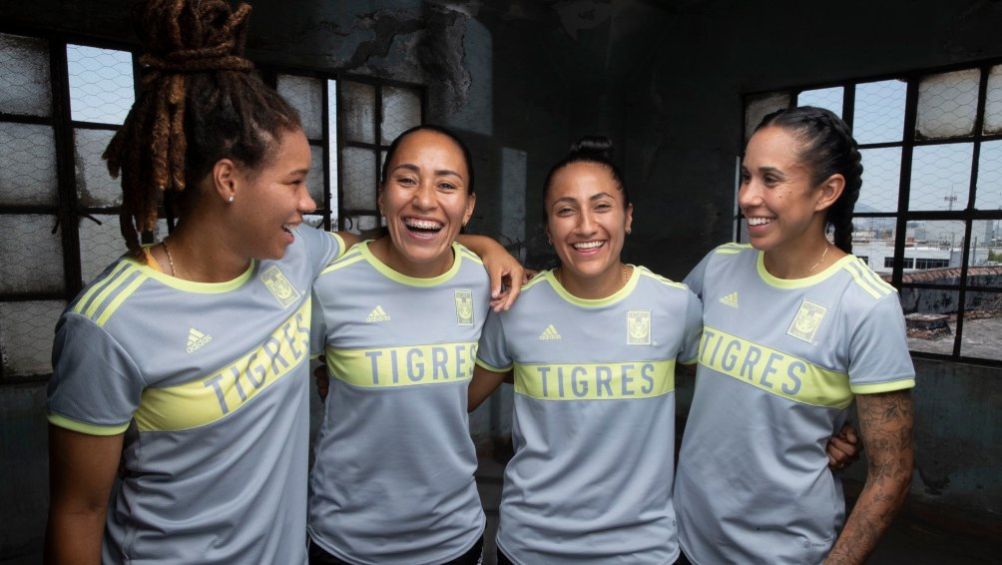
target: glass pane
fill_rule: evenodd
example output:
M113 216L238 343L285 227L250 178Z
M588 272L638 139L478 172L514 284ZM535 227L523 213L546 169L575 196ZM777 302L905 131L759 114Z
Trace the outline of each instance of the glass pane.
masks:
M982 142L980 152L975 208L981 210L997 210L1002 209L1002 140Z
M988 292L972 292L968 291L965 296L965 308L963 333L960 353L962 356L1002 360L1002 293Z
M860 151L863 165L862 184L859 198L855 206L855 212L860 213L887 212L896 212L898 207L898 200L900 181L901 155L901 149L896 147L889 148L865 149Z
M855 93L853 136L860 144L901 141L903 137L903 129L907 83L900 80L886 81L858 84Z
M745 142L749 139L754 131L761 121L763 117L772 112L781 109L786 108L790 106L791 97L789 93L782 92L780 93L771 93L754 97L748 99L745 109Z
M870 268L877 273L889 278L892 272L895 240L896 234L896 218L853 217L853 255L865 260Z
M904 252L904 283L960 284L960 273L965 233L965 225L963 221L942 220L930 221L919 220L907 222L906 245Z
M369 149L351 148L345 148L343 156L343 208L350 210L376 210L376 192L377 182L375 176L375 153Z
M114 131L79 129L74 130L75 140L75 153L74 160L76 172L76 179L80 205L87 207L110 207L119 206L122 201L122 194L120 180L112 178L109 174L106 161L101 157L115 133Z
M307 138L314 140L320 140L323 136L323 86L320 79L308 77L289 75L278 75L277 80L277 90L299 113Z
M1002 288L1002 220L995 219L972 221L971 243L969 256L968 286L994 286Z
M922 210L945 211L964 210L967 206L973 156L973 143L921 146L914 147L911 176L911 186L909 198L909 210Z
M52 370L51 363L52 346L55 326L66 304L61 301L0 302L0 357L3 361L5 375L19 377L50 374Z
M333 220L331 225L336 226L336 213L338 209L338 181L337 177L338 165L338 155L337 144L338 140L337 121L338 110L337 101L337 81L333 80L328 80L328 96L327 100L328 106L328 122L327 126L328 134L328 151L330 178L329 177L330 208L333 213Z
M421 102L418 93L410 89L393 87L384 87L382 91L382 112L381 134L382 144L389 144L400 134L410 128L419 125L421 121Z
M984 122L983 130L985 134L997 134L1002 133L1002 65L997 65L991 69L987 82L986 103Z
M67 45L67 60L69 77L71 112L72 120L113 124L122 124L134 101L134 90L132 56L130 52L75 45Z
M81 217L79 221L79 230L81 257L82 278L84 283L89 283L107 267L118 259L127 249L121 234L118 215L95 214L93 218ZM95 220L101 222L99 225Z
M899 295L905 316L909 348L915 351L952 355L953 351L959 296L959 292L951 290L937 290L921 288L902 288Z
M51 107L49 56L46 40L4 34L0 34L0 107L5 112L15 114L25 114L39 116L49 116Z
M4 234L0 241L0 293L55 292L61 292L64 288L63 260L60 231L52 232L57 219L52 215L6 215L0 215L0 234Z
M358 142L375 143L375 86L354 82L344 81L342 85L344 89L344 119L346 140Z
M980 73L976 68L960 71L935 75L924 78L919 86L919 92L916 129L916 139L932 139L972 135L973 131L977 104Z
M801 92L798 96L797 101L797 106L813 106L828 109L840 117L842 116L844 89L843 87L831 87L833 88L820 89Z
M38 205L55 205L57 201L57 178L54 134L51 126L41 125L9 123L0 123L0 203L5 204Z

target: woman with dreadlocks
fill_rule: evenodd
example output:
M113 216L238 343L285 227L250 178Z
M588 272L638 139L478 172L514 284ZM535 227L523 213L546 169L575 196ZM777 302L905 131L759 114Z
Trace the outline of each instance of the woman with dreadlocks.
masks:
M58 323L49 396L51 496L46 552L51 562L288 563L305 562L308 428L308 364L312 283L322 268L344 250L347 238L301 226L303 215L316 208L305 186L311 152L295 111L253 73L253 65L242 56L249 5L232 10L227 0L151 0L137 10L138 36L146 43L140 92L135 105L105 153L112 174L121 173L124 198L120 225L130 252L108 268L71 303ZM172 194L180 221L172 234L157 245L141 246L139 234L153 229L164 193ZM497 254L495 272L511 271L515 287L523 274ZM500 248L479 239L479 250ZM515 292L495 305L505 308ZM121 478L112 494L117 471Z

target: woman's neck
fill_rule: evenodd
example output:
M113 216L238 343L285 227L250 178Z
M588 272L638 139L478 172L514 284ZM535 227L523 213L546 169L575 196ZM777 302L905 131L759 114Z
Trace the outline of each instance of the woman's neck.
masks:
M619 262L597 277L583 277L577 276L563 266L559 267L554 271L554 275L567 292L576 297L591 300L608 298L626 286L632 274L632 267Z
M225 233L219 224L199 220L195 217L179 223L175 230L165 241L164 246L169 253L169 267L173 268L172 276L182 279L196 282L215 283L233 280L245 272L250 265L252 258L242 254L229 243Z
M764 253L764 262L766 270L772 275L781 279L794 279L807 278L823 271L846 254L828 241L823 232L819 230L816 234L783 244Z

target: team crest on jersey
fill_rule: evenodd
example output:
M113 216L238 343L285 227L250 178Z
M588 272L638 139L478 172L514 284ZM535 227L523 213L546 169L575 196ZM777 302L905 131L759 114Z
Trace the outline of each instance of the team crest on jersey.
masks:
M627 316L627 345L651 345L651 314L649 310L629 310Z
M261 276L263 282L269 291L283 307L287 307L295 302L300 296L299 292L290 282L277 266L272 266L263 272Z
M458 325L463 326L472 326L474 323L474 312L472 291L468 289L455 290L454 296L457 320Z
M808 301L804 300L801 305L790 326L787 333L791 336L807 342L812 343L817 332L827 311L826 308Z

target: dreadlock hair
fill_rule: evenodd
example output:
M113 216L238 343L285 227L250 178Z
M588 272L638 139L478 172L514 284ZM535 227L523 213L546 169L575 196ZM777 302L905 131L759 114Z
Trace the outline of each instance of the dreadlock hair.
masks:
M771 126L781 127L797 135L803 143L799 157L812 171L812 183L815 187L834 174L841 174L845 179L845 187L841 196L826 212L826 225L834 229L834 244L847 253L852 252L852 214L861 189L863 168L858 146L845 122L829 110L808 106L789 109L782 109L765 116L755 131Z
M251 169L260 166L282 133L302 127L297 112L258 77L251 62L243 57L249 4L240 4L234 11L228 0L149 0L137 6L132 15L138 37L143 41L144 52L139 60L142 67L138 97L124 123L103 154L113 178L121 174L123 201L120 216L121 232L131 253L140 253L139 233L155 229L159 205L168 192L181 193L204 178L219 159L230 158Z
M559 170L573 163L585 162L598 164L607 168L622 194L625 208L629 207L630 203L629 193L625 184L620 170L613 160L613 142L606 136L584 136L570 147L569 152L549 170L544 183L543 198L543 224L546 225L548 218L545 202L554 176Z

